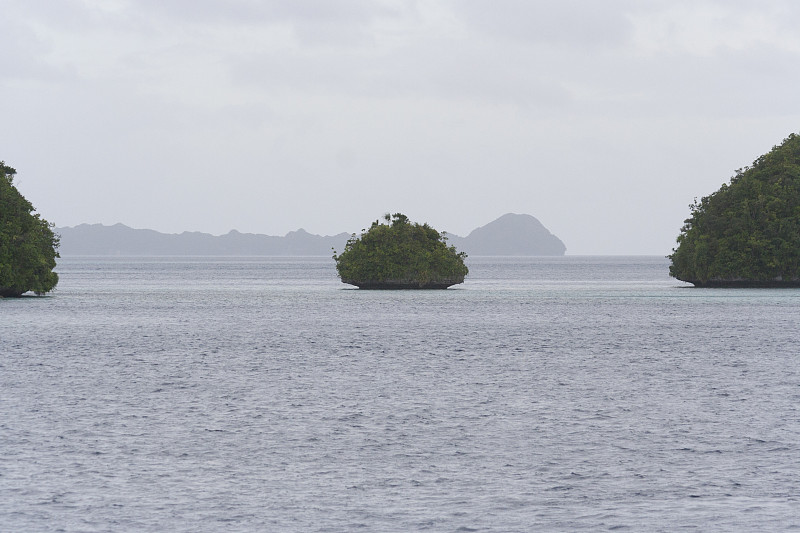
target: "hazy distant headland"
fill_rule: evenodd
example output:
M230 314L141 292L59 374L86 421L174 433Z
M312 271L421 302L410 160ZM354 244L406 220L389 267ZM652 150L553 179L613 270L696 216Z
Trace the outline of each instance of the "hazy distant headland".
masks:
M61 236L60 254L64 257L74 255L129 256L330 256L333 248L341 252L351 234L345 233L329 236L323 236L311 234L302 229L290 232L283 236L272 236L239 232L235 230L220 236L197 232L186 232L179 234L168 234L146 229L136 229L120 224L109 226L98 224L83 224L73 227L56 228L56 232ZM470 255L543 256L563 256L567 248L560 239L551 233L533 216L509 213L486 225L475 229L466 237L448 234L448 243Z

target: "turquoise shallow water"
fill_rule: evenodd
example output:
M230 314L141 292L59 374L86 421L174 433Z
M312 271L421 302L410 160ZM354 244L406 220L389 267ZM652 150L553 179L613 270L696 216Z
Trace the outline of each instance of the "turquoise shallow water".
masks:
M60 287L52 296L0 301L0 531L132 531L438 531L629 530L774 531L800 527L800 433L799 290L691 289L667 277L667 260L653 257L567 257L559 258L471 258L467 282L446 291L358 291L339 283L329 258L71 258L60 261Z

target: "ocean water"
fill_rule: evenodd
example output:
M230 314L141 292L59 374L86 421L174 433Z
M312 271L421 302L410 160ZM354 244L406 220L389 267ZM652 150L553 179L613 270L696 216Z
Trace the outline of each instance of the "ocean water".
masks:
M780 531L800 528L800 290L694 289L667 277L667 259L655 257L566 257L558 258L470 258L467 282L445 291L361 291L339 283L330 258L69 258L59 261L60 287L51 296L0 300L0 531L328 531Z

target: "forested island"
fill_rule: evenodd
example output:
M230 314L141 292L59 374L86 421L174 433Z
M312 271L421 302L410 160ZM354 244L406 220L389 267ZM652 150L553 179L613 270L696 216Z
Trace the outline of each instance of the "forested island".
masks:
M58 276L54 271L59 241L52 229L52 225L35 213L33 205L21 195L12 182L17 171L0 160L0 297L17 297L29 291L41 295L53 290L58 281Z
M457 251L454 246L447 245L445 236L427 224L411 223L407 217L400 213L385 215L383 224L378 219L360 236L353 235L348 241L342 253L333 255L338 273L343 283L354 285L362 289L443 289L463 282L469 270L464 262L465 253Z
M672 262L669 270L671 276L699 287L800 287L800 136L792 133L779 145L760 157L750 166L736 171L736 175L716 192L690 205L691 215L686 221L677 239L678 246L669 257Z

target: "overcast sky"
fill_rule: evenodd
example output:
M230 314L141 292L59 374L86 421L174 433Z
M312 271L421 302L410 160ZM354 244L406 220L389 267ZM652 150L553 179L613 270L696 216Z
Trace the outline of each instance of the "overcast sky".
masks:
M709 195L741 168L800 128L800 2L793 0L552 0L0 0L0 159L18 170L16 185L46 219L61 227L100 222L177 233L188 230L222 234L231 230L278 235L300 228L319 234L359 231L384 213L401 211L413 219L462 236L508 212L532 214L567 244L567 254L668 254L694 198Z

